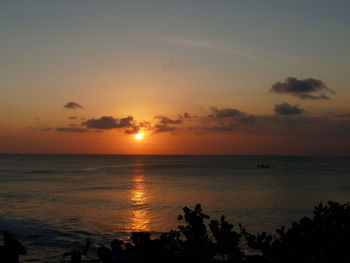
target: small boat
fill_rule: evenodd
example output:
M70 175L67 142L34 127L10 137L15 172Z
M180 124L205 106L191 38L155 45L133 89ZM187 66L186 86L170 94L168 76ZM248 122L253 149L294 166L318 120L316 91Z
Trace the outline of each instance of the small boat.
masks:
M270 165L272 164L268 163L259 162L258 164L257 162L257 167L260 168L269 168L272 166Z

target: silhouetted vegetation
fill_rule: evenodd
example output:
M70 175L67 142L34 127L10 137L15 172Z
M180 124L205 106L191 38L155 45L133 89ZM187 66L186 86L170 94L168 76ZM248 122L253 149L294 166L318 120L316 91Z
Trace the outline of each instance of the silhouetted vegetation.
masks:
M19 258L19 255L23 255L26 254L26 250L24 246L16 239L13 237L11 233L7 232L5 232L3 236L3 246L0 247L0 262L9 263L14 263L18 262Z
M183 223L175 230L161 234L158 238L152 239L150 233L144 232L136 232L131 235L129 243L116 239L112 241L110 247L102 246L97 249L97 259L90 259L96 257L87 253L91 243L87 243L82 251L74 250L64 254L65 257L69 256L68 262L77 263L82 262L123 263L156 262L182 263L191 262L224 262L247 263L308 262L312 263L345 262L350 262L350 208L349 204L341 204L329 201L327 205L320 204L314 208L313 218L303 217L297 222L292 223L291 227L287 229L283 226L277 230L275 235L265 233L251 234L241 225L235 226L226 221L224 215L218 220L210 220L209 216L203 213L201 205L197 204L193 210L187 207L183 207L183 214L178 216L178 220ZM0 262L2 259L4 254L1 254ZM4 253L4 245L1 251Z
M313 218L303 217L298 222L294 222L288 230L283 227L276 230L277 236L268 235L265 233L254 235L246 233L248 246L262 252L263 262L308 262L312 263L317 262L350 262L350 208L349 204L340 204L335 202L329 201L327 205L320 204L314 208Z

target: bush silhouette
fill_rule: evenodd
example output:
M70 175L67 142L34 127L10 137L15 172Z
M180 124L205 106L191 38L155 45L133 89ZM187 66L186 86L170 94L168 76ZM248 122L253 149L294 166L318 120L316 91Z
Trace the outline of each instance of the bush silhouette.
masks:
M87 254L91 242L87 242L82 252L75 250L65 253L64 256L70 256L69 262L73 263L88 262L114 263L119 262L127 263L150 262L154 263L161 262L177 263L200 262L264 263L284 263L306 262L311 263L350 262L350 207L348 203L344 204L330 201L326 205L320 204L314 209L312 218L304 217L287 228L283 227L276 229L276 235L264 233L252 234L240 225L236 232L234 225L227 222L224 216L217 220L210 220L209 216L203 213L201 205L197 204L193 210L187 207L183 207L183 214L179 215L178 220L183 223L175 230L163 233L157 239L152 239L149 232L136 232L131 235L131 242L126 242L116 239L111 242L111 248L100 246L97 251L98 259L91 259ZM2 246L3 253L10 253Z
M262 253L262 257L265 262L308 262L312 263L317 262L321 263L336 262L350 262L350 207L348 203L344 204L340 204L335 202L329 201L327 205L320 204L314 208L313 218L303 217L297 222L292 223L292 226L286 230L284 226L276 230L277 236L273 237L264 233L253 235L246 233L248 244L252 249L259 249Z

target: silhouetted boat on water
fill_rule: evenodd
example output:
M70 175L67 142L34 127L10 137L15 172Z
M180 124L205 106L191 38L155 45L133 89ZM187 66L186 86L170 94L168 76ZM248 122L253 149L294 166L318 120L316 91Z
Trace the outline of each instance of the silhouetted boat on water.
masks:
M260 168L271 168L271 164L270 163L266 163L261 162L257 163L257 167Z

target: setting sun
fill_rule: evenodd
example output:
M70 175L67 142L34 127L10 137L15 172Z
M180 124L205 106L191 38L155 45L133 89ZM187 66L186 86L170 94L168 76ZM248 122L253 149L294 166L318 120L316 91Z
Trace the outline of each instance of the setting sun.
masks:
M134 134L136 135L134 136L136 140L142 140L144 136L143 133L136 133L138 134Z

